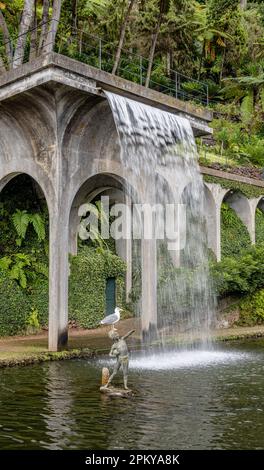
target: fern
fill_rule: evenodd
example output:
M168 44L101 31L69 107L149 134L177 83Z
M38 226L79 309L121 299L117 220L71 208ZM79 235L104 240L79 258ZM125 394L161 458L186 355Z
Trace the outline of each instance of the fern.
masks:
M43 241L45 238L45 224L43 219L41 215L37 213L33 214L30 214L29 216L29 220L32 224L35 232L37 235L39 241Z
M25 210L22 211L17 209L15 213L12 215L12 219L14 226L19 238L16 240L16 244L21 247L22 242L25 238L29 224L31 223L37 236L39 241L43 241L45 238L45 224L44 219L41 215L37 213L33 214L30 214Z
M12 221L14 225L16 231L18 235L21 239L25 238L28 227L30 221L30 217L26 210L21 211L17 209L15 213L12 216Z
M24 270L23 271L24 266L23 262L19 262L13 266L10 272L10 278L18 281L21 287L25 289L27 286L27 279Z

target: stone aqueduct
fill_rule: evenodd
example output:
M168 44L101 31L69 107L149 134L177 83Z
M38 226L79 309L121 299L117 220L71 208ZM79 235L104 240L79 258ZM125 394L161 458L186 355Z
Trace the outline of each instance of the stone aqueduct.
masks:
M68 336L68 253L77 253L77 243L78 209L81 203L100 194L108 194L114 201L123 201L126 196L123 185L130 183L130 176L121 165L119 142L111 110L103 92L108 90L128 96L188 118L196 135L202 135L212 132L208 126L211 118L209 111L201 111L190 105L140 86L64 57L53 53L44 58L40 58L0 77L0 192L14 176L25 173L33 178L45 197L49 212L50 231L49 236L49 350L57 350L66 347ZM255 243L255 212L257 207L264 209L263 197L248 199L241 194L222 188L219 184L205 183L205 201L207 213L208 243L219 260L221 255L220 211L223 200L227 200L248 229L252 243ZM142 242L142 308L146 313L143 318L144 328L148 329L151 323L155 323L155 262L152 242ZM119 242L117 250L127 263L127 293L131 286L131 242ZM137 198L144 199L144 174L133 191ZM173 186L173 174L168 179L165 171L162 176Z

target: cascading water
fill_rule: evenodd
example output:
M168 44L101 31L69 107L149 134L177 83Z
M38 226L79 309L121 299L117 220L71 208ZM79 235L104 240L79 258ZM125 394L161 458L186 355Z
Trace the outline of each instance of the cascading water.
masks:
M129 184L126 189L132 199L136 197L131 188L137 192L137 202L154 204L165 209L156 211L154 241L141 242L140 249L138 240L134 242L134 274L142 262L142 243L148 251L149 272L142 274L142 319L151 317L152 312L147 312L143 309L152 304L144 301L144 288L153 298L153 304L157 303L157 323L159 336L164 342L168 341L167 336L188 339L189 344L208 341L210 328L214 318L214 296L212 291L208 267L208 256L203 182L200 174L194 137L189 121L184 118L132 100L107 92L106 94L112 110L121 145L121 161L129 180ZM180 207L178 212L179 236L174 240L157 236L158 228L163 227L169 222L165 208L166 204L175 204L175 210ZM151 277L152 287L147 283ZM153 322L149 321L149 326L153 327ZM152 327L149 333L153 333ZM157 270L156 274L152 271Z

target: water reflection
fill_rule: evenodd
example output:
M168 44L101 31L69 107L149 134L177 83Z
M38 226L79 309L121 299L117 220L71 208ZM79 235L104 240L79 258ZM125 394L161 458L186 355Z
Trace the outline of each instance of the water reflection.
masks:
M48 442L44 444L45 448L52 450L56 450L70 448L74 437L78 435L74 430L76 424L72 410L74 399L72 395L74 386L73 379L68 373L66 369L58 362L52 362L45 370L45 387L46 393L45 404L43 414Z
M51 363L23 368L0 370L0 449L217 449L252 449L264 447L263 390L264 384L263 343L255 342L233 347L233 353L243 359L204 364L191 364L169 370L149 370L131 367L130 384L136 393L133 399L108 399L99 393L101 370L101 364L82 360Z

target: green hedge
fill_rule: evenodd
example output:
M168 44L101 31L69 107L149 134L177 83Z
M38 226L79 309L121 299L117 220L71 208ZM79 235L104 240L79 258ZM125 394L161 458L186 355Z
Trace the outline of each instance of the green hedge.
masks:
M256 213L256 242L257 244L262 243L264 242L264 212L261 210L257 208Z
M29 300L31 305L32 309L37 310L38 314L38 319L41 326L48 326L49 299L49 280L43 276L40 276L34 284L30 290Z
M69 320L75 320L81 327L88 328L95 327L105 314L105 295L106 279L109 277L116 277L116 292L118 305L125 305L125 278L126 266L122 259L110 252L98 253L94 248L84 247L77 256L71 258L71 272L69 282ZM1 300L0 323L0 336L11 335L22 333L27 329L27 321L33 309L38 311L38 319L41 326L48 325L48 279L43 276L39 275L38 279L26 290L21 288L16 281L9 279L4 272L0 272L0 290Z
M26 328L28 315L30 314L30 304L28 296L25 293L19 286L17 282L8 278L5 272L0 271L0 296L1 300L0 319L0 336L13 335L24 332Z
M249 247L251 244L250 237L248 231L246 227L233 209L228 206L228 204L223 203L221 209L221 252L223 257L227 256L231 256L238 255L242 249Z
M105 295L106 279L109 277L116 277L117 297L117 305L124 305L125 285L125 275L126 267L124 262L117 256L108 251L102 254L91 248L85 247L77 256L71 257L71 264L69 284L69 318L76 321L81 327L88 328L96 327L105 314Z

